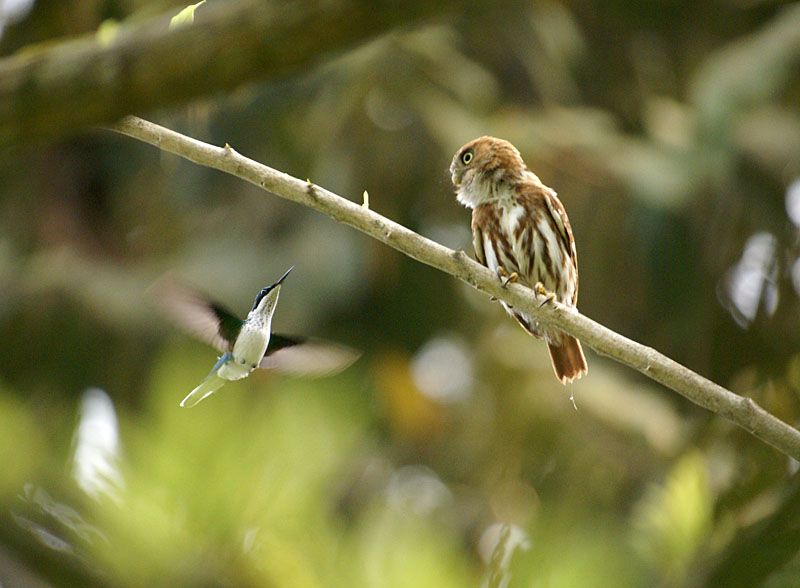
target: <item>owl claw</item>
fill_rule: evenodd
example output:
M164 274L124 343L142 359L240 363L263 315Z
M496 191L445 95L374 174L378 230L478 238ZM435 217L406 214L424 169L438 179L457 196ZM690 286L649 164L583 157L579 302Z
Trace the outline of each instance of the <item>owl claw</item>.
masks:
M549 302L553 301L555 298L555 294L547 290L541 282L537 282L534 287L534 291L539 295L545 297L545 300L540 303L539 306L540 308Z
M518 272L513 272L506 278L502 285L503 288L507 287L508 283L510 283L517 282L519 277L517 273Z
M510 274L502 267L497 267L497 274L502 283L502 288L506 288L509 283L517 282L519 277L517 272L513 272Z

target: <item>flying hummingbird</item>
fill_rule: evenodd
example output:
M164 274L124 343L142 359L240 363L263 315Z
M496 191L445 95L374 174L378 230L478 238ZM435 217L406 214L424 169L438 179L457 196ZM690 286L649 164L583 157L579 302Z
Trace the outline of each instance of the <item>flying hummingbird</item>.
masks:
M271 333L271 322L277 304L282 282L292 270L293 266L276 283L263 289L257 294L252 308L245 319L241 320L221 305L211 300L192 287L172 277L165 277L156 282L152 289L157 302L169 319L190 333L218 349L222 354L206 378L182 400L180 407L192 407L216 391L229 381L245 378L256 368L266 368L293 375L317 376L330 375L346 368L359 357L359 353L347 347L320 340Z

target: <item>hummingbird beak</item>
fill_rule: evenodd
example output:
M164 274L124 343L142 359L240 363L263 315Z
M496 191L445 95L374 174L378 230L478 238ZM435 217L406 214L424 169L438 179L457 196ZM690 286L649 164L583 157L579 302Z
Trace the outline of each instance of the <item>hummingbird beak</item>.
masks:
M275 301L279 293L282 282L292 270L295 266L291 266L286 272L277 282L270 286L263 288L256 297L254 302L253 309L254 311L258 306L265 297L269 297L269 299Z
M279 287L292 270L293 270L294 266L291 266L285 273L272 287L272 288Z

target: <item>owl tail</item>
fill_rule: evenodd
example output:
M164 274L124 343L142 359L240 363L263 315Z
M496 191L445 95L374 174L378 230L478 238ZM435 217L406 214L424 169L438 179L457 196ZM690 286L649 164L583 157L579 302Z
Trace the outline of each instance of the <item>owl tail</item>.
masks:
M561 383L565 384L583 376L588 370L587 364L579 341L571 336L564 334L558 343L548 341L547 343L553 368L556 376Z

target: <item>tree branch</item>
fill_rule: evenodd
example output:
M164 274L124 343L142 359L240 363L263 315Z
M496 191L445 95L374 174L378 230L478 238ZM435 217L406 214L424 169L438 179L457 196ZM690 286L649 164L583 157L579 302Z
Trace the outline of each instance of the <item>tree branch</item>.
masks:
M462 250L454 251L428 239L360 205L345 199L310 182L298 179L242 156L227 145L223 148L204 143L135 117L125 117L113 130L148 143L199 164L229 173L284 198L325 213L337 221L357 229L418 261L434 267L459 279L478 289L565 331L576 337L599 353L634 368L685 397L696 404L725 417L792 458L800 461L800 432L762 409L752 399L740 396L704 378L653 349L635 342L556 302L539 306L545 300L526 287L512 283L504 289L494 273L471 259Z
M31 49L0 61L0 152L17 145L63 136L95 124L112 122L131 112L140 112L235 88L246 81L273 79L307 71L312 64L391 29L443 10L451 2L444 0L409 0L401 3L389 0L291 1L231 0L204 4L196 11L194 24L169 30L170 13L139 24L125 24L104 36L96 35Z

